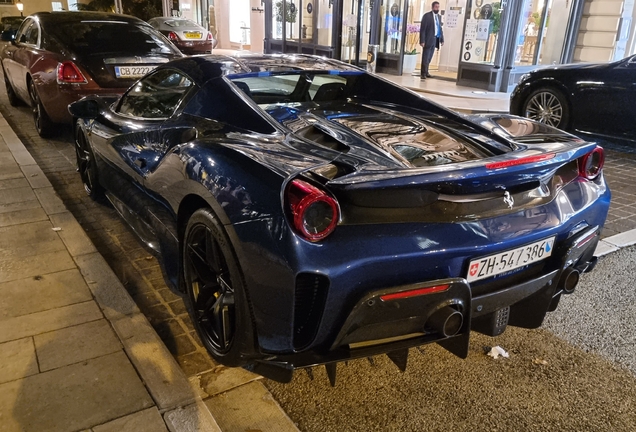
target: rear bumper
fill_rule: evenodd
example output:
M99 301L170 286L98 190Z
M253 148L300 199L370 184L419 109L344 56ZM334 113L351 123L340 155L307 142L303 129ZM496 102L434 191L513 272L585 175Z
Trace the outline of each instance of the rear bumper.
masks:
M179 49L179 50L185 54L198 54L211 53L213 46L212 41L179 41L174 43Z
M317 350L272 356L255 362L254 370L279 381L288 381L294 369L349 360L383 354L391 355L409 348L435 342L461 358L465 358L468 353L469 337L471 330L494 336L500 334L508 324L528 328L535 328L541 325L548 311L554 310L561 295L565 293L562 279L569 268L583 273L595 265L594 251L601 235L598 226L579 233L562 246L563 254L559 256L558 268L535 278L499 291L473 297L470 286L464 278L441 279L422 283L376 290L361 298L351 310L330 347L323 351ZM454 315L456 326L450 325L450 335L444 325L449 313Z

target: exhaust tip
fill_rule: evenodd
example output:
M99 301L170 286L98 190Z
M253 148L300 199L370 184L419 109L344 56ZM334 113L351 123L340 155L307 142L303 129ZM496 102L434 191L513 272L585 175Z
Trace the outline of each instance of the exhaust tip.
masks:
M565 294L569 294L573 293L579 281L580 275L579 271L569 266L563 273L560 280L560 287Z
M463 314L449 306L445 306L434 313L429 319L427 324L445 337L455 336L461 330L463 323Z

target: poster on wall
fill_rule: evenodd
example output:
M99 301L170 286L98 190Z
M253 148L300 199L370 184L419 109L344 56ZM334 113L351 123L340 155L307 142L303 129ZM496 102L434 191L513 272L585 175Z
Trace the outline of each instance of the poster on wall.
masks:
M477 20L476 40L479 40L484 41L488 40L489 34L490 32L491 20L487 19L479 19L481 20Z
M458 25L459 21L459 17L462 11L462 7L451 7L446 11L445 18L445 26L448 28L456 28Z
M464 37L465 41L469 41L476 40L477 36L478 20L472 19L468 19L466 22L465 32L465 36Z

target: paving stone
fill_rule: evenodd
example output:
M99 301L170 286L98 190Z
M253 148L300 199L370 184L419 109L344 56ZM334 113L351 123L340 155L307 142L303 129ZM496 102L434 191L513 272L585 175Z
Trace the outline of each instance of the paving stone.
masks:
M51 183L43 172L38 165L25 165L20 168L24 174L26 179L32 188L35 189L47 187L51 187Z
M46 371L119 351L122 347L107 320L99 320L34 336L34 341L41 371Z
M22 146L21 150L10 149L12 150L12 154L16 162L20 165L32 165L36 163L35 161L29 152Z
M36 222L0 228L0 260L10 258L21 258L53 252L65 250L65 246L49 221Z
M39 202L36 208L25 210L20 210L4 213L0 213L0 227L29 223L48 220L48 217L44 210L39 206Z
M632 245L636 243L636 229L633 229L604 239L604 241L612 245L619 247L623 247Z
M0 384L29 376L39 372L34 346L32 338L25 338L0 344Z
M170 432L221 432L220 428L208 409L202 402L198 402L185 407L170 411L164 414L164 418ZM245 432L259 432L253 431L245 430ZM229 431L229 429L222 429Z
M171 409L191 403L195 400L195 394L183 372L142 314L136 314L131 317L124 317L113 322L112 324L129 357L146 384L160 410Z
M162 338L168 349L175 357L181 356L195 352L197 348L187 334L183 334L178 336L171 335L165 338Z
M20 178L25 177L17 164L13 165L15 166L7 167L3 167L0 171L0 180L3 180L16 178Z
M101 256L97 253L93 253L76 257L76 262L81 272L86 279L90 289L108 319L115 319L124 315L131 315L137 313L139 310L119 280Z
M49 215L50 215L67 211L66 207L62 201L57 195L52 187L48 188L43 188L34 190L35 194L41 205Z
M6 205L13 204L28 201L32 201L35 197L34 193L30 186L26 186L17 188L4 189L0 190L0 205Z
M103 317L97 305L92 301L72 305L26 315L2 320L0 320L0 342L10 341L43 333L88 322L97 320Z
M189 378L190 382L196 387L202 389L201 397L204 399L230 390L253 381L262 379L261 376L248 371L240 367L234 368L227 367L222 365L218 365L212 370Z
M177 316L179 315L183 315L188 313L183 300L180 297L179 299L175 301L168 304L169 307L173 314Z
M26 178L16 178L12 179L0 180L0 190L20 188L24 188L29 187L29 184Z
M598 244L594 253L594 256L599 257L603 256L616 251L619 250L619 247L613 245L603 240L601 240Z
M13 212L24 210L37 209L42 207L37 199L36 200L34 195L32 199L25 201L8 204L4 204L0 201L0 214L10 213Z
M200 352L196 352L179 356L176 359L185 374L189 377L209 371L213 369L215 365L209 354Z
M238 387L230 391L208 399L204 401L222 430L233 431L239 431L256 430L262 432L294 432L299 431L260 381L251 383Z
M72 256L75 257L86 254L98 252L93 244L82 228L70 212L64 212L51 215L50 219L53 225L62 229L58 233L64 243Z
M0 283L28 277L31 277L68 270L76 267L72 259L66 250L60 250L60 251L42 254L26 257L19 257L12 259L6 259L0 260Z
M0 385L0 416L2 420L1 431L6 432L30 431L65 432L85 429L151 407L153 402L126 356L123 352L119 352Z
M0 320L25 315L92 300L92 296L83 278L77 269L70 270L17 280L0 284Z
M93 427L93 432L167 432L167 429L162 417L156 407L154 407L117 419L103 425Z

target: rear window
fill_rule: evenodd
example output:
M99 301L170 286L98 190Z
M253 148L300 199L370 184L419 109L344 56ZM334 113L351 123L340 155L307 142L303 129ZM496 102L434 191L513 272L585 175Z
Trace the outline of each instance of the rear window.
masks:
M139 55L158 54L177 54L175 48L149 25L115 21L82 21L58 24L48 31L62 43L79 55L99 55L114 52L121 54Z
M199 25L192 21L188 20L169 20L165 21L165 24L172 27L199 27Z

